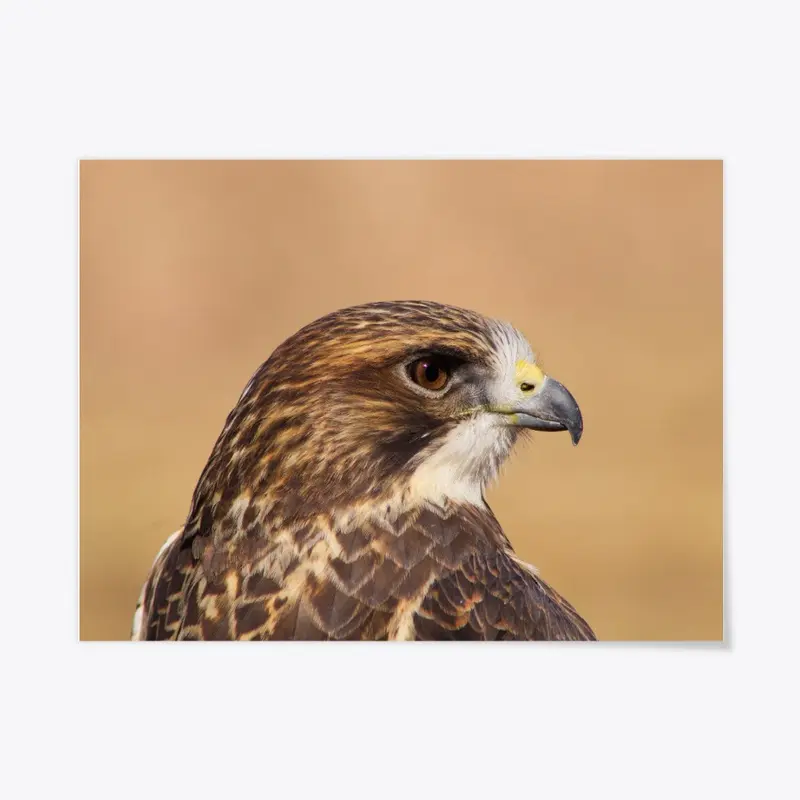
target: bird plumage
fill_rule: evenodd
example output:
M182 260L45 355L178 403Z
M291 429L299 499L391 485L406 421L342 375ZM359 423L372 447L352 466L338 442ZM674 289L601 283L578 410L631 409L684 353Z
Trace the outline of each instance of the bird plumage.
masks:
M541 373L526 341L514 328L473 312L429 302L372 303L335 312L309 325L280 345L252 377L226 422L197 485L185 525L162 548L143 587L134 621L133 639L594 639L593 632L576 611L517 556L482 494L524 428L569 429L576 442L583 426L574 401L562 386Z

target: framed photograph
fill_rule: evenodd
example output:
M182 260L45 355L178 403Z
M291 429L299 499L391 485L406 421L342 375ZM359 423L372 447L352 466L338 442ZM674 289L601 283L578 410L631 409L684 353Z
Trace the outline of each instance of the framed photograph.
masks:
M666 160L86 161L80 167L81 639L248 639L720 641L723 636L722 541L722 162Z

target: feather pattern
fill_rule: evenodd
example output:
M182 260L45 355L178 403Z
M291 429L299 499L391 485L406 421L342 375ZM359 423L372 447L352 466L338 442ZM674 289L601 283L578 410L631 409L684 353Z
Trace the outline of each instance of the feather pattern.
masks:
M490 510L465 506L419 508L399 526L387 519L364 519L342 530L320 519L318 531L301 541L295 535L275 536L273 544L254 551L242 537L234 537L211 550L198 539L180 532L157 559L142 595L143 625L135 638L152 639L551 639L594 639L592 631L569 603L516 559Z

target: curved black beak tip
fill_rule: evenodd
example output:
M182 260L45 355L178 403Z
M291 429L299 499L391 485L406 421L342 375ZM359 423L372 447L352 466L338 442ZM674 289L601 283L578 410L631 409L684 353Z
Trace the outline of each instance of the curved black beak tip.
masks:
M559 382L552 379L547 379L551 384L549 388L551 392L551 409L554 414L569 432L573 445L577 446L582 436L583 430L582 414L578 405L571 393Z

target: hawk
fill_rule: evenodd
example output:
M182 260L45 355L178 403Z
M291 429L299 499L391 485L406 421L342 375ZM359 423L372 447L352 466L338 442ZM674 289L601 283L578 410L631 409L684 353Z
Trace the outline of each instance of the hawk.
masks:
M562 384L542 372L525 338L514 327L471 311L427 301L376 302L340 310L311 323L280 345L252 377L229 415L196 486L185 525L168 539L158 554L141 593L134 618L132 638L186 640L343 640L593 640L595 634L574 608L519 558L484 498L484 492L523 431L568 431L575 445L582 435L582 416L576 401Z

